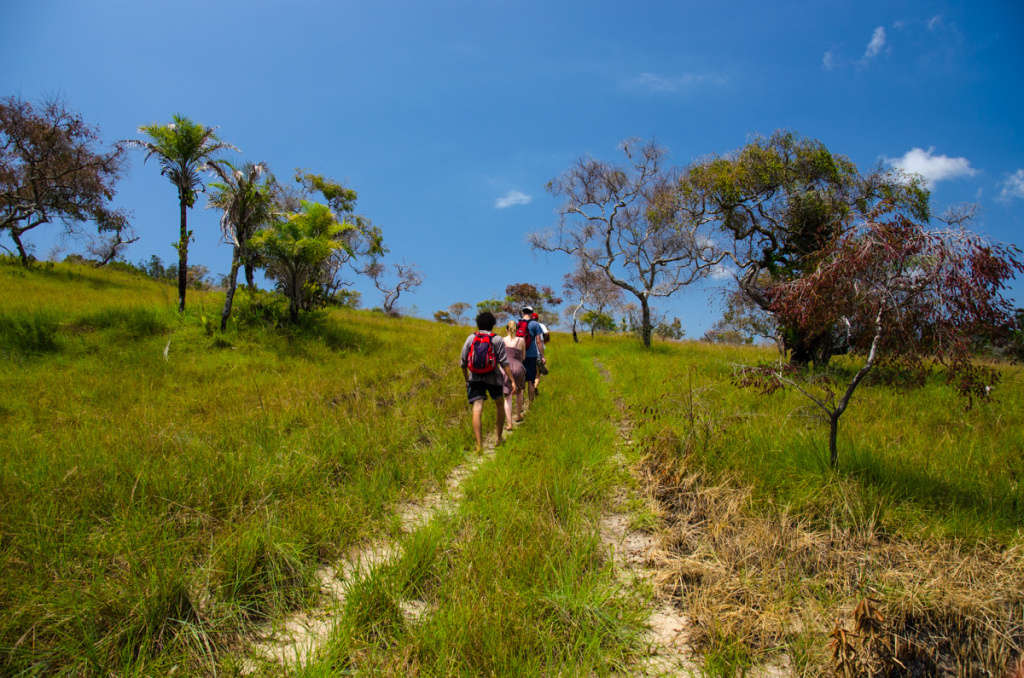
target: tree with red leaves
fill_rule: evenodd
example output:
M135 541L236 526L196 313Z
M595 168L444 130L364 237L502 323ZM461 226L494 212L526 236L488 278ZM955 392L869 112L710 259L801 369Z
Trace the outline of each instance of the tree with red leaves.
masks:
M518 318L522 309L527 306L533 307L542 321L549 325L556 325L557 317L553 310L564 301L556 295L550 286L543 285L539 287L529 283L519 283L506 286L506 296L501 306L502 311L512 317Z
M17 96L0 97L0 232L6 231L14 241L19 258L26 267L31 263L24 238L27 232L43 224L59 221L65 225L65 235L79 235L78 224L89 220L96 224L100 237L91 247L104 263L116 256L124 246L136 240L130 229L125 211L109 206L116 182L122 177L125 165L124 153L119 147L106 151L98 147L100 140L98 129L87 124L59 98L46 101L37 108Z
M906 385L921 385L933 365L945 367L947 383L972 406L975 399L987 400L1000 375L996 370L972 360L979 345L1000 346L1008 343L1019 328L1014 307L1003 295L1008 282L1024 269L1020 251L1016 246L996 244L963 228L962 219L948 219L944 230L927 230L891 201L884 201L867 214L862 221L822 249L818 266L804 277L769 288L771 309L782 321L809 333L832 331L843 337L851 353L864 357L864 363L844 385L830 373L787 366L741 367L736 382L770 393L787 385L797 388L821 410L829 423L830 465L835 468L838 462L837 441L838 423L857 387L873 369Z

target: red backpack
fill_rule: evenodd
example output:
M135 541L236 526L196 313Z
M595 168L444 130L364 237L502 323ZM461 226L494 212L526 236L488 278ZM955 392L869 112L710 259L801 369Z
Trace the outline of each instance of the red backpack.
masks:
M533 336L529 332L528 325L531 320L527 319L520 319L517 325L516 334L517 337L523 337L525 340L525 349L529 349L530 346L533 340Z
M491 339L494 335L491 333L481 331L474 334L470 347L468 359L468 367L469 371L475 374L483 374L491 372L495 369L496 364L496 360Z

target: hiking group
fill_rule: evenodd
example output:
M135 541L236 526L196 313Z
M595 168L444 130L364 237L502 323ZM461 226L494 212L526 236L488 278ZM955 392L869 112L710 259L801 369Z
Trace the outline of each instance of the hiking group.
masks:
M540 374L547 373L544 344L549 334L537 318L532 307L522 308L519 320L510 320L506 326L506 336L502 337L492 332L497 321L493 313L484 311L476 317L477 332L468 336L461 350L460 364L466 383L468 401L472 408L472 423L478 454L483 452L482 416L484 404L488 396L496 402L496 445L502 444L504 432L512 429L513 413L513 401L515 405L515 421L521 421L523 416L523 396L525 390L530 405L537 394Z

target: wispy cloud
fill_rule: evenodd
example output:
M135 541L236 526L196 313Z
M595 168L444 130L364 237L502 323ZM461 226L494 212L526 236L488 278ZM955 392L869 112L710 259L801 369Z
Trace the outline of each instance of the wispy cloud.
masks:
M1013 198L1017 198L1024 199L1024 169L1018 169L1015 173L1009 176L1002 184L1002 189L997 199L1001 201L1009 201Z
M516 190L510 190L506 195L496 200L495 204L495 208L499 209L503 209L518 205L525 205L532 201L532 197Z
M835 57L834 53L830 50L823 55L822 63L823 67L827 70L832 70L836 66Z
M863 58L866 61L874 58L884 49L886 42L886 33L884 27L879 26L874 31L871 39L868 45Z
M943 26L943 19L941 14L940 14L933 17L927 21L926 25L929 31L933 31Z
M632 81L632 85L654 92L662 92L673 93L682 91L698 85L707 84L715 85L724 84L725 80L722 76L713 74L699 74L691 73L675 76L664 76L653 73L643 73Z
M943 155L934 155L935 147L931 147L927 150L915 147L900 158L884 158L885 163L902 171L921 175L930 187L935 182L973 176L977 174L978 170L972 167L965 157L953 158Z

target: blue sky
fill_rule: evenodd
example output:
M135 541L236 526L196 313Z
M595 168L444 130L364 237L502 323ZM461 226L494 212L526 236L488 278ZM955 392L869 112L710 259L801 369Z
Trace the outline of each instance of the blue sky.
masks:
M416 262L426 278L422 287L399 301L426 317L458 300L472 303L501 294L508 283L560 284L571 263L560 255L533 255L523 236L554 224L557 201L543 187L582 153L615 161L624 138L656 136L679 166L706 155L738 149L753 135L786 128L816 139L866 170L880 163L898 165L929 177L935 207L975 200L984 208L975 228L1000 241L1024 245L1024 3L1014 0L959 2L818 0L802 2L660 2L445 0L179 2L0 0L0 92L33 100L59 93L110 141L138 137L138 125L168 122L175 112L212 126L250 160L267 162L282 179L300 166L344 181L359 193L358 210L382 227L393 261ZM176 191L137 151L115 202L131 211L140 240L127 253L133 262L157 255L170 262L178 226ZM219 243L218 214L197 207L188 216L196 235L189 259L222 274L230 267L230 247ZM692 289L661 309L681 318L689 337L699 337L721 314L708 290ZM56 230L34 234L37 256L46 257ZM379 292L359 281L365 307L379 304ZM1012 294L1024 304L1024 283L1017 281Z

